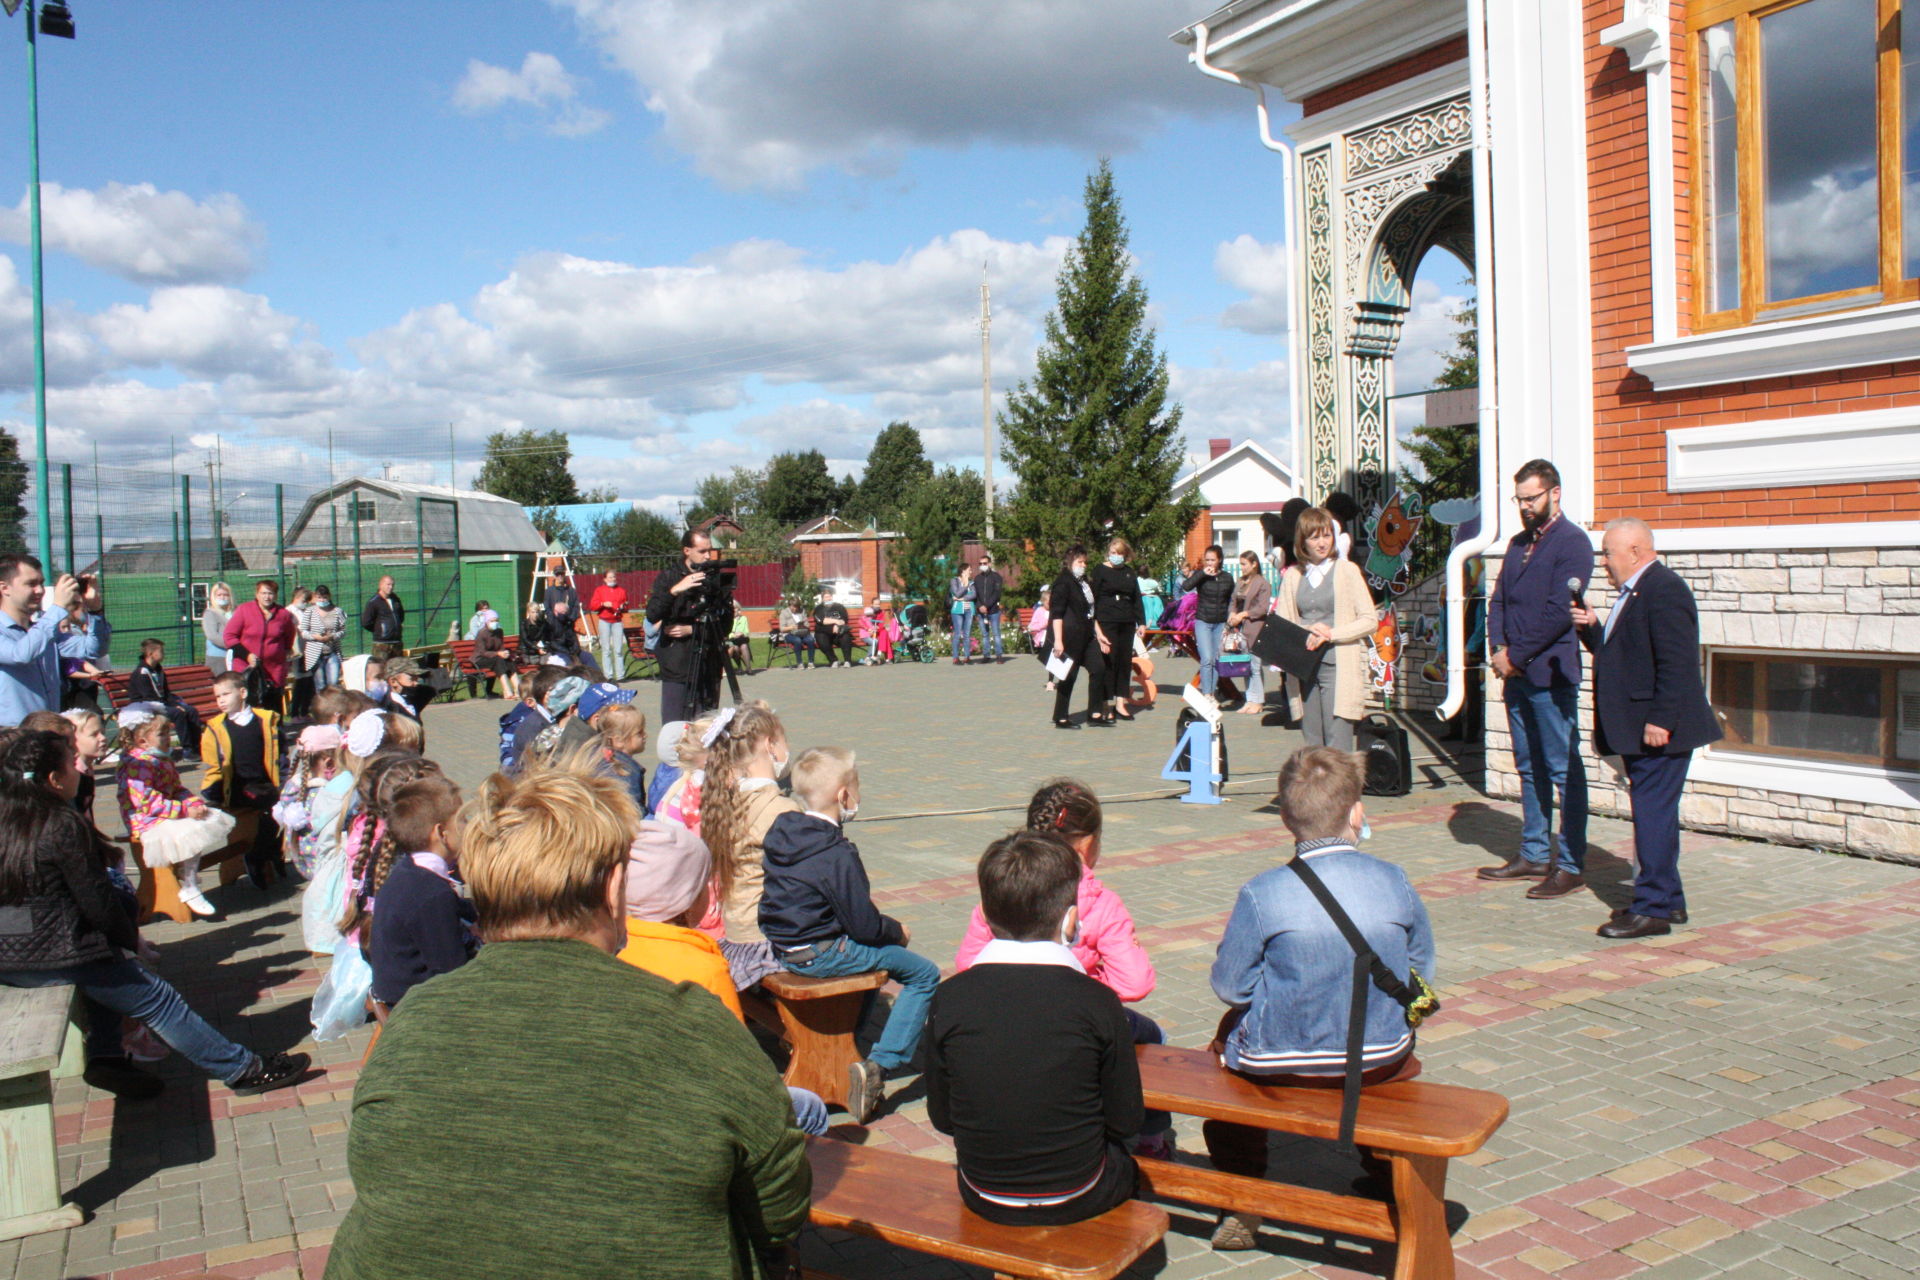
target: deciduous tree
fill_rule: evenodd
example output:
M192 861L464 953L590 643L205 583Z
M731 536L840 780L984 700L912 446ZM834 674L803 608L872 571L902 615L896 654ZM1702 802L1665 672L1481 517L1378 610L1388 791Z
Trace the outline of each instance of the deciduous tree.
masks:
M496 432L487 437L486 456L475 483L478 489L533 508L574 504L583 500L570 468L571 450L566 435L558 430L543 432L528 429L515 432Z

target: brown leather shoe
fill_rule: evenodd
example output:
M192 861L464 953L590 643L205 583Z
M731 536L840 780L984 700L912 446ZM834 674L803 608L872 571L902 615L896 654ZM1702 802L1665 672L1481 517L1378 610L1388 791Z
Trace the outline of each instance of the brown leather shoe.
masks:
M1666 919L1644 916L1629 912L1614 918L1596 931L1599 937L1611 939L1633 939L1671 934L1671 923Z
M1548 863L1535 863L1517 856L1500 867L1483 867L1478 869L1477 874L1479 879L1493 880L1545 879L1548 874Z
M1584 878L1579 874L1555 865L1549 875L1540 883L1529 888L1525 896L1531 899L1548 899L1557 898L1583 888L1585 884Z

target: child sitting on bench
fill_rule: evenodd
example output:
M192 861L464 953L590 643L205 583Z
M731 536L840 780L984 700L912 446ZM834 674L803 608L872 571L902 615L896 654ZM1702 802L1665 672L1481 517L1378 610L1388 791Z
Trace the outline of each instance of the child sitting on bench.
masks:
M1338 1089L1344 1084L1355 953L1326 909L1289 863L1256 876L1240 889L1211 970L1211 988L1228 1007L1213 1047L1226 1067L1268 1083ZM1427 912L1402 868L1358 851L1366 821L1362 801L1364 774L1358 756L1325 746L1300 748L1283 764L1275 798L1300 859L1338 902L1390 973L1433 977L1434 945ZM1413 1078L1420 1070L1411 1029L1402 1005L1368 982L1361 1059L1364 1086ZM1220 1171L1258 1178L1266 1175L1267 1131L1210 1119L1202 1127L1210 1161ZM1252 1249L1257 1218L1227 1212L1212 1238L1215 1249Z
M249 706L245 680L239 672L225 672L211 683L220 712L206 723L199 752L207 768L202 781L202 794L216 807L235 814L249 812L257 814L256 836L244 862L256 888L266 888L268 868L275 868L282 879L288 875L278 825L270 815L280 793L278 713L266 707Z
M791 757L783 724L765 702L754 701L715 712L699 743L707 752L695 821L682 823L705 841L714 860L717 900L725 928L720 946L729 963L737 990L746 990L782 967L760 927L765 836L779 816L799 816L800 806L781 793L777 780Z
M627 941L617 958L672 983L687 982L706 989L744 1023L746 1018L726 960L716 942L695 926L708 908L712 856L701 840L678 824L644 820L630 850L626 881ZM826 1103L813 1092L788 1086L798 1126L809 1135L823 1136L829 1127Z
M195 916L217 915L216 908L205 898L198 884L198 871L202 858L226 848L237 824L230 814L216 810L185 788L170 757L171 726L160 703L131 703L118 714L123 752L118 785L119 806L130 835L141 841L141 858L148 868L172 867L178 882L178 898Z
M759 925L785 969L805 977L834 978L883 970L901 985L882 1034L865 1059L851 1063L847 1107L858 1123L865 1124L881 1100L885 1073L910 1066L926 1022L928 1004L940 980L938 965L907 949L908 929L877 910L858 850L841 829L858 811L859 780L854 752L839 748L813 748L803 753L792 767L793 791L807 810L782 812L773 821L765 836L765 881L759 909Z
M929 1023L926 1073L929 1117L935 1128L954 1137L960 1195L967 1207L993 1223L1055 1226L1095 1217L1132 1197L1138 1172L1124 1144L1143 1126L1144 1109L1131 1029L1116 993L1086 974L1068 942L1079 928L1077 899L1083 868L1071 847L1050 832L1018 831L991 844L977 865L981 900L993 937L970 968L939 985Z
M1027 829L1055 834L1074 850L1083 868L1076 895L1079 927L1070 947L1086 973L1112 990L1122 1002L1137 1002L1153 992L1158 979L1151 959L1137 938L1133 920L1121 898L1092 874L1100 858L1102 811L1098 799L1085 783L1060 777L1046 783L1033 794L1027 812ZM1172 1118L1166 1111L1151 1111L1135 1151L1164 1160L1172 1155ZM970 968L994 936L981 909L976 907L955 960L958 971ZM1163 1044L1165 1034L1151 1018L1123 1006L1135 1044Z
M393 796L387 830L400 855L369 883L373 906L367 953L372 972L372 998L392 1009L412 987L457 968L472 958L477 948L473 907L460 893L457 880L457 850L448 836L462 802L458 786L442 775L430 774L400 787Z

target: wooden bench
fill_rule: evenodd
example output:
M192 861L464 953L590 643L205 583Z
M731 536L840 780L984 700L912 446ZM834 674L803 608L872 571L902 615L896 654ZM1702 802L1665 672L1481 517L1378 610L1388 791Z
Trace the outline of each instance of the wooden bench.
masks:
M850 1066L861 1057L854 1037L865 1010L868 993L887 985L888 975L878 971L835 978L812 978L784 971L763 977L760 987L773 997L771 1019L762 1001L746 1003L750 1015L779 1034L792 1051L783 1079L786 1084L814 1092L829 1103L845 1109L848 1095Z
M997 1225L975 1215L961 1201L952 1165L911 1155L828 1139L809 1138L808 1151L813 1177L811 1221L815 1226L851 1231L900 1247L984 1268L994 1276L1055 1280L1111 1280L1162 1239L1168 1227L1167 1214L1159 1207L1134 1200L1084 1222L1054 1227Z
M1448 1159L1477 1152L1508 1116L1508 1099L1491 1092L1416 1080L1370 1087L1361 1094L1354 1143L1386 1160L1391 1168L1391 1198L1385 1201L1318 1190L1149 1158L1138 1159L1144 1189L1155 1196L1286 1221L1302 1226L1398 1245L1393 1280L1449 1280L1454 1274L1453 1252L1445 1216L1444 1193ZM1303 1088L1265 1085L1223 1069L1211 1051L1147 1044L1136 1048L1146 1107L1322 1139L1338 1139L1342 1092L1336 1088Z
M139 865L140 874L137 889L139 907L138 918L143 921L157 915L185 924L196 917L179 898L179 882L172 866L154 868L144 865L138 837L129 838L132 859ZM259 815L253 812L235 813L236 825L230 843L218 851L202 858L201 868L218 865L220 886L231 884L245 874L244 855L251 850L257 831Z
M180 699L196 711L204 724L220 713L212 688L213 675L205 665L171 666L163 668L170 694ZM124 708L130 700L129 690L130 672L116 670L105 673L97 683L107 692L112 707L116 712ZM197 743L184 745L199 748Z
M608 680L646 679L658 674L658 658L647 646L644 625L625 625L623 629L630 661L626 671L619 673L606 673Z
M78 988L69 985L34 988L0 987L0 1241L78 1226L86 1219L80 1206L62 1202L58 1178L52 1092L53 1077L79 1075L84 1066L82 1037L71 1019Z
M496 673L478 668L473 661L477 648L476 642L471 640L457 640L446 643L443 665L456 682L465 680L469 698L477 697L480 685L489 685L499 678ZM536 666L519 661L519 636L503 637L502 653L515 660L516 673L537 670Z

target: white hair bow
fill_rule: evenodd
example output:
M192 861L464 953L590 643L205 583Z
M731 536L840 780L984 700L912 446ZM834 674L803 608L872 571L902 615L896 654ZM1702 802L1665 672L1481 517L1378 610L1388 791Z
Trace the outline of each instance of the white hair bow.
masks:
M702 737L702 746L706 749L711 749L733 720L737 709L729 706L716 714L712 723Z
M385 712L380 710L368 710L362 712L352 720L344 739L348 751L355 756L363 759L368 758L376 752L384 740L385 732Z

